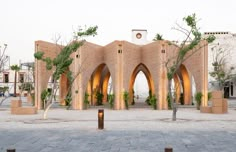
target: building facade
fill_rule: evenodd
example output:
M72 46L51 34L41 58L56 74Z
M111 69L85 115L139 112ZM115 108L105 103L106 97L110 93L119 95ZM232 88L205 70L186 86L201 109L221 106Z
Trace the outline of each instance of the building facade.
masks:
M216 31L218 32L206 32L203 34L207 36L210 35L214 35L216 38L214 42L208 46L208 51L209 49L208 56L208 66L209 72L212 72L214 70L213 64L212 66L213 61L218 54L215 53L216 50L220 50L224 52L220 56L218 59L223 57L224 55L225 61L225 67L227 72L231 66L236 68L236 59L235 61L236 55L236 34L226 31L222 32ZM235 79L236 69L232 71L232 77L234 78L227 80L227 81L224 87L224 91L225 97L236 97L236 84ZM219 87L217 81L212 77L211 77L209 73L209 90L215 90L219 89Z
M0 87L7 87L9 88L7 92L5 92L9 94L7 95L13 95L14 91L15 71L10 69L4 69L0 74ZM34 80L33 75L33 71L32 69L24 68L21 65L21 69L17 72L16 79L16 85L17 83L16 91L17 95L24 93L19 89L22 84L27 82L32 83L33 86Z
M133 37L138 40L134 43L126 41L114 41L104 46L99 45L87 42L74 53L70 56L74 59L70 69L74 75L80 73L74 82L72 88L72 108L81 110L85 107L83 102L85 93L86 91L89 95L90 104L93 105L97 102L95 96L96 92L101 92L104 96L104 102L106 102L109 87L108 84L109 80L112 79L112 90L115 95L114 108L118 110L125 108L123 97L123 92L128 90L131 104L134 95L133 90L134 82L137 75L141 70L144 74L148 82L149 90L156 95L158 102L157 109L168 109L167 97L168 89L167 71L164 63L169 59L173 60L178 52L178 46L173 44L171 45L169 41L163 40L149 43L139 40L145 37L145 30L133 30ZM207 106L208 80L208 54L208 47L206 42L204 40L199 44L200 50L186 59L179 69L178 74L174 77L173 81L176 85L174 86L182 86L175 88L176 96L179 97L182 89L184 96L184 104L192 104L192 80L194 79L196 86L196 91L204 93L202 105ZM44 62L36 60L35 63L35 91L36 105L40 110L41 106L41 101L40 96L42 91L47 87L47 83L53 71L47 71ZM43 41L35 41L35 52L39 51L43 51L45 56L53 58L57 55L60 50L55 44ZM64 99L67 93L68 87L67 79L65 75L62 75L60 79L60 100L61 104L64 104ZM138 44L139 41L143 43Z

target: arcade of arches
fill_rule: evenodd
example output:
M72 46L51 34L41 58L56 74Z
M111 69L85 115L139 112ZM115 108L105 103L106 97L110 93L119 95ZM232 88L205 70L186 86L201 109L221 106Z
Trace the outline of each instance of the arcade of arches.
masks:
M123 92L128 90L131 104L134 95L133 92L134 83L138 73L143 72L147 80L148 87L151 92L156 95L158 101L157 108L160 109L168 109L167 97L168 91L168 84L166 68L164 64L168 59L172 59L177 54L178 48L176 45L171 45L166 41L163 40L150 43L146 45L138 45L125 41L115 41L105 46L101 46L88 42L87 42L75 52L72 56L74 60L70 68L74 75L80 71L80 74L73 83L72 90L72 105L73 109L82 110L84 107L83 102L85 92L89 94L89 100L91 105L97 105L96 93L99 92L104 96L102 102L107 102L107 94L112 91L115 94L114 109L124 109ZM187 58L183 63L172 81L175 89L177 102L178 102L182 93L182 96L184 104L192 104L192 77L196 85L196 91L203 93L202 107L207 105L207 89L208 79L207 58L208 46L204 41L198 45L202 45L200 50ZM36 106L40 109L41 108L40 95L43 89L47 88L47 83L53 71L47 71L43 62L36 60L35 87ZM36 41L35 44L36 52L39 50L45 52L45 56L54 57L58 54L55 44L43 41ZM62 75L60 81L60 100L61 104L64 104L64 98L67 93L68 87L68 83L65 75Z

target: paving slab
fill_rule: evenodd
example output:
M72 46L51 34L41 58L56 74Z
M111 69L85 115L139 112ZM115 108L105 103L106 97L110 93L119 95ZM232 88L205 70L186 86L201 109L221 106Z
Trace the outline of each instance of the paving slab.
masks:
M172 146L174 152L235 152L236 148L236 108L230 108L228 114L204 114L193 108L179 108L177 115L177 121L171 121L172 111L166 110L139 109L121 110L117 111L108 109L105 109L104 124L105 129L101 130L97 129L98 125L97 115L98 109L95 108L81 111L75 110L67 110L60 108L54 108L49 111L47 120L42 120L42 115L43 111L40 110L38 114L34 115L11 115L9 106L0 107L0 152L4 152L9 148L15 148L17 152L50 152L54 151L61 152L134 152L163 152L165 147Z

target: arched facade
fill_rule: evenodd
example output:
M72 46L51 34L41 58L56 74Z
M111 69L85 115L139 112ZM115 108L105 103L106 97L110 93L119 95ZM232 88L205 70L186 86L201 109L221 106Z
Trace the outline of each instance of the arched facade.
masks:
M115 94L115 98L114 109L124 109L125 107L123 99L123 92L127 90L132 97L132 89L137 73L141 70L145 75L148 81L149 89L156 95L158 102L157 109L167 109L168 107L167 99L168 89L167 71L164 63L169 59L171 59L178 53L178 47L175 45L170 45L168 41L155 41L145 45L138 45L125 41L115 41L105 46L101 46L88 42L87 42L75 52L72 56L74 59L70 69L76 77L72 87L72 99L73 97L72 105L73 109L83 109L84 92L91 94L90 100L93 105L96 101L92 95L95 91L99 91L104 94L103 102L106 102L108 85L110 77L112 80L113 93ZM178 74L174 78L175 85L176 84L182 85L185 96L184 95L185 104L190 104L192 99L191 82L191 77L194 77L196 84L196 90L203 93L204 97L202 104L203 106L207 106L207 70L207 45L205 41L200 43L201 47L199 51L187 57L183 64L180 68ZM48 70L45 75L45 65L40 61L36 61L36 106L40 109L40 95L42 90L46 87L47 81L45 81L51 73ZM55 49L55 45L47 42L39 41L35 41L36 51L40 50L46 52L46 55L53 57L59 52ZM66 78L62 75L60 83L60 90L61 103L63 103L65 93L68 88ZM180 94L180 89L175 88L178 95Z

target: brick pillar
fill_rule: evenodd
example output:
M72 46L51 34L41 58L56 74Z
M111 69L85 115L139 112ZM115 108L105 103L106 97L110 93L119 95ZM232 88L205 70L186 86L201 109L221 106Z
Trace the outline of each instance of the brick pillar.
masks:
M202 55L202 62L203 66L202 75L203 80L202 81L202 91L203 95L202 106L207 106L208 104L208 47L207 42L203 41L205 42L200 42L202 43L200 44L205 46L200 50Z

